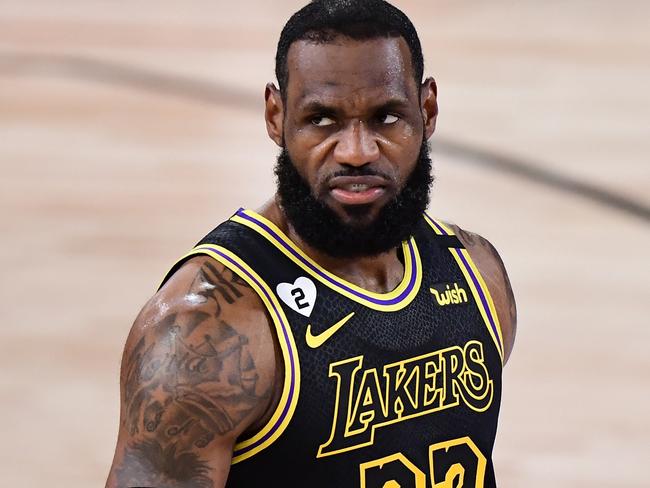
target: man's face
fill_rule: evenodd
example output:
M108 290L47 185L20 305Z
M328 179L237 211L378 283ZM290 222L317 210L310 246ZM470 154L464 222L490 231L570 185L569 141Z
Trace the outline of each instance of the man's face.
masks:
M288 54L289 81L285 91L282 131L283 150L276 167L279 183L278 191L285 213L300 235L312 245L333 255L360 255L385 251L408 236L428 201L430 163L426 143L425 122L420 101L420 88L414 81L409 48L402 38L380 38L362 41L339 37L330 43L320 44L303 41L293 43ZM331 233L338 233L334 243L321 242ZM411 227L393 233L407 223ZM314 224L324 231L319 233Z

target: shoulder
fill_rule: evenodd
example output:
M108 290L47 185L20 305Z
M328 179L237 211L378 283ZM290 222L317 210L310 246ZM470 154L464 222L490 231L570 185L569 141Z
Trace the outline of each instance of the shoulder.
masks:
M145 305L135 321L125 347L123 367L144 343L161 349L166 343L170 354L174 354L177 347L188 349L205 359L209 357L221 362L229 353L248 356L255 366L258 379L264 384L275 384L276 359L273 332L266 308L257 294L239 275L209 256L197 255L183 264Z
M169 278L164 285L145 305L134 322L127 345L145 336L160 338L170 334L181 336L188 339L204 339L208 336L213 337L227 331L258 340L271 339L271 333L265 307L257 294L241 277L225 266L211 257L199 255L187 261Z
M484 237L476 233L461 228L454 224L448 224L452 229L469 253L484 279L487 285L497 311L502 331L504 343L504 363L506 362L513 348L516 333L517 317L516 304L512 288L504 263L496 248Z
M135 362L140 361L143 350L151 350L168 361L178 360L179 356L186 356L181 364L170 365L172 369L191 367L187 360L193 356L207 373L210 364L219 370L210 373L221 373L225 364L235 370L229 373L241 375L240 367L255 368L254 374L259 387L265 391L275 383L276 360L273 333L265 307L258 295L242 278L212 257L199 255L183 264L148 302L135 320L125 347L122 368L122 379L128 381L127 377ZM193 369L187 373L195 374L201 371ZM254 410L260 410L261 405L256 405Z
M158 486L161 479L170 484L204 480L209 471L212 479L221 479L230 463L232 448L237 439L263 418L271 408L277 382L274 341L263 304L255 292L238 276L212 258L199 256L184 263L144 307L134 323L124 350L121 372L121 419L118 446L110 480L117 485ZM170 453L170 459L159 457L160 452ZM181 464L194 459L185 469Z
M145 339L149 341L163 341L170 337L187 342L190 347L208 347L217 350L223 341L228 341L235 337L239 343L254 348L261 366L273 366L273 337L266 309L258 295L239 275L209 256L199 255L185 262L146 304L134 322L125 350L125 354L134 343Z

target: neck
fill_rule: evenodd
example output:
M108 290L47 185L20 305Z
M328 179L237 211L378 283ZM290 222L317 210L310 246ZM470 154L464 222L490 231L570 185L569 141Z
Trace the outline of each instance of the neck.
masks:
M366 290L377 293L385 293L391 291L398 286L404 276L404 267L398 256L396 248L375 256L348 258L332 257L322 252L305 242L295 230L286 217L276 199L271 199L256 211L274 223L298 246L315 262L332 273Z

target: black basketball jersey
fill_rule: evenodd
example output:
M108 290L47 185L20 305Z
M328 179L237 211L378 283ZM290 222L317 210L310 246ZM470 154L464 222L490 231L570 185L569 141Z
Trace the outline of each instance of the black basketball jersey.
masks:
M486 284L467 251L449 227L424 215L412 238L402 244L401 253L405 270L402 282L390 293L372 293L334 275L313 261L270 221L252 211L242 209L205 237L170 273L190 256L206 253L244 279L262 299L272 320L283 353L284 381L281 399L269 422L256 435L236 443L227 487L416 487L496 487L491 458L500 403L503 344L498 318Z

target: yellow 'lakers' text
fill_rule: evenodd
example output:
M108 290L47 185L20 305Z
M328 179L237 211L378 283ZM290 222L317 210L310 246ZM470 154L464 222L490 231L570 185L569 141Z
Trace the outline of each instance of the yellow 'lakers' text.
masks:
M337 383L337 387L330 438L319 447L317 457L337 454L373 444L375 430L389 425L457 406L464 405L477 412L482 412L488 409L492 402L494 391L493 381L490 377L485 363L482 343L472 339L462 347L455 346L383 366L381 373L375 368L363 369L363 355L329 364L329 376Z

